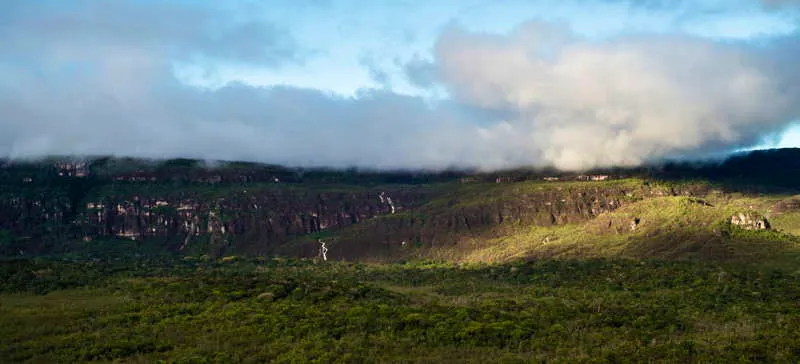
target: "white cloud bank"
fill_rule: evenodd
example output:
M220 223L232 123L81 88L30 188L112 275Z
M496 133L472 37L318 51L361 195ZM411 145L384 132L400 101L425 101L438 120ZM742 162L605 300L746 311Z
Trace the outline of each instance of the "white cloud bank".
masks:
M762 136L782 130L787 122L800 115L800 90L796 68L780 59L782 52L791 52L788 44L776 54L770 48L721 43L685 36L639 36L620 38L600 43L587 43L570 35L566 29L530 22L509 36L476 35L453 29L442 36L437 47L437 65L443 81L457 98L465 103L506 113L512 118L513 137L524 139L530 149L528 153L563 168L582 168L598 165L634 165L653 158L756 143Z
M800 76L794 64L799 49L795 38L777 39L762 45L727 43L680 35L640 35L589 43L562 27L531 21L508 35L475 34L454 27L445 31L436 44L434 61L428 65L417 62L409 70L414 77L446 87L453 99L432 105L423 99L384 91L365 91L357 98L342 98L315 90L287 87L261 88L237 84L210 91L181 84L173 74L173 62L198 59L278 66L286 62L301 62L304 53L287 32L237 14L227 19L181 3L155 8L128 2L80 2L80 7L28 6L29 2L12 2L0 19L0 88L0 156L19 157L73 154L249 160L307 166L394 168L420 168L473 167L491 169L519 166L554 166L565 169L581 169L599 166L634 165L668 156L697 156L751 145L782 130L800 115Z

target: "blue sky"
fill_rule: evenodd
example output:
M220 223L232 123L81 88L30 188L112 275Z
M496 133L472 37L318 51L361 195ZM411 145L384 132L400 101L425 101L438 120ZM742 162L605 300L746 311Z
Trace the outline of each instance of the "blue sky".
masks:
M0 14L0 105L6 112L0 121L6 132L0 138L0 156L31 157L52 154L111 154L147 157L192 157L212 159L242 159L297 165L382 168L421 168L474 167L486 169L554 165L568 170L611 165L634 165L669 157L701 157L726 151L769 146L800 147L800 127L792 126L800 114L793 58L797 49L800 2L791 0L626 1L622 0L418 0L170 1L10 0Z
M674 0L675 6L648 6L647 1L529 0L455 0L433 1L404 0L368 1L360 0L267 1L261 9L266 20L289 30L299 43L305 46L309 53L304 62L279 68L224 66L213 73L213 77L196 77L197 66L186 81L201 85L217 86L233 80L260 85L284 84L323 89L352 96L361 88L385 87L371 75L371 68L389 75L394 90L406 93L419 93L405 82L401 64L417 57L430 59L432 49L439 35L448 26L455 24L476 32L506 33L528 20L535 19L567 23L576 32L587 37L599 39L625 34L682 32L717 39L755 39L792 33L797 29L797 21L790 14L763 7L758 1L716 0L683 2Z

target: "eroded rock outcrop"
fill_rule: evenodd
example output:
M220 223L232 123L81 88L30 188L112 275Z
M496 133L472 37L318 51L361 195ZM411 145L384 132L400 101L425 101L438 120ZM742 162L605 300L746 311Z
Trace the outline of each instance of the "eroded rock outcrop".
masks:
M767 219L763 216L755 212L742 212L732 215L730 219L730 224L746 230L766 230L770 229L770 225Z

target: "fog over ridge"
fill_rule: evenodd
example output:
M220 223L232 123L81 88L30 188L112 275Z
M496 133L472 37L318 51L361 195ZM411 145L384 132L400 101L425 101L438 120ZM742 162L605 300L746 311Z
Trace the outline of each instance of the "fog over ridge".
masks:
M455 25L444 30L435 45L432 60L408 65L409 78L423 81L421 87L442 87L451 97L438 102L385 90L364 90L354 98L289 86L259 87L235 82L214 90L184 84L175 75L176 62L239 62L277 67L289 63L302 63L308 50L294 40L290 33L267 23L231 16L229 22L181 2L151 8L120 0L116 2L79 2L82 6L67 10L54 6L12 6L0 20L10 25L0 28L0 128L0 157L29 157L71 154L242 160L302 166L432 169L459 167L489 170L522 166L554 166L568 171L611 166L632 166L673 156L702 156L754 145L800 118L800 73L794 65L800 50L797 34L760 43L720 41L682 34L640 34L588 41L561 24L529 21L507 34L476 33ZM186 24L175 24L173 19L192 19Z

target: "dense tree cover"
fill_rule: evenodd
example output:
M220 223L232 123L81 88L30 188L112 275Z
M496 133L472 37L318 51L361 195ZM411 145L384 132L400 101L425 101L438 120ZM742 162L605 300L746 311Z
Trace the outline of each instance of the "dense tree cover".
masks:
M526 247L545 241L547 247L528 257L608 257L604 259L542 259L502 264L455 264L428 261L377 265L274 258L208 257L211 251L198 243L177 255L164 242L68 238L83 236L69 229L80 207L96 195L178 191L216 199L241 188L293 188L338 189L341 182L352 188L387 183L422 184L455 180L466 175L399 172L392 174L351 171L301 170L233 163L213 171L230 171L220 183L205 182L204 168L192 160L174 160L158 165L101 159L90 165L93 173L89 178L60 177L55 169L20 164L0 169L0 195L17 204L51 200L47 213L58 213L60 224L31 214L15 216L17 231L0 225L0 362L72 362L95 361L148 362L777 362L800 362L800 273L797 268L799 213L790 209L769 218L781 231L746 231L731 226L730 215L745 210L770 210L788 196L726 195L701 199L679 196L652 198L606 215L603 221L538 230L523 223L504 227L496 240L474 239L475 262L497 255L504 262L520 258ZM721 164L666 164L655 169L598 171L614 175L639 175L658 178L644 183L679 189L687 178L736 191L771 189L783 186L796 193L797 149L735 157ZM549 187L582 193L579 182L545 183L540 178L558 171L509 171L509 180L537 180L524 184L494 184L494 175L471 175L477 183L453 183L444 187L455 193L429 201L425 210L398 213L369 221L425 220L435 212L518 198L520 191ZM116 173L135 173L150 168L159 182L116 181ZM634 232L616 233L611 220L628 224L634 218L644 221ZM318 239L334 239L337 232L327 231L307 235L315 249ZM641 181L614 180L603 185L640 186ZM422 242L410 240L407 249L422 250Z
M64 260L49 258L4 260L0 267L0 362L150 361L187 362L357 362L370 361L484 362L562 361L599 362L662 361L667 362L791 362L800 360L800 282L798 272L686 262L615 260L546 260L500 265L458 265L422 262L399 265L368 265L268 258L174 258L162 255Z

